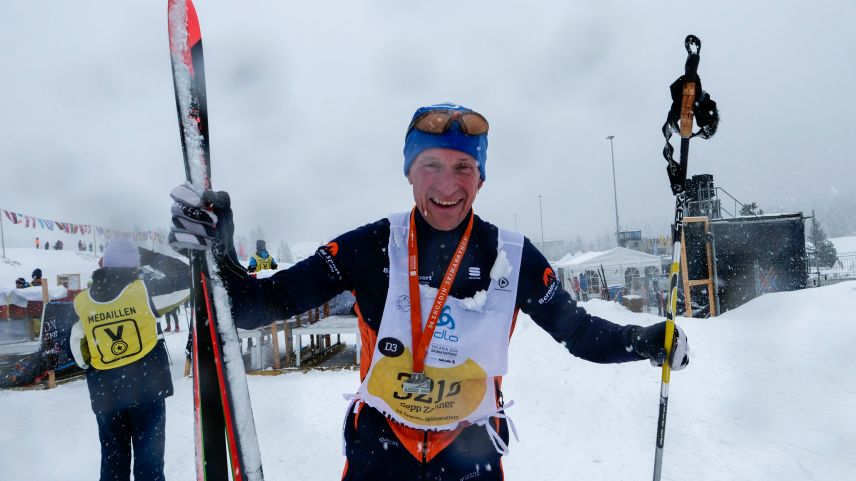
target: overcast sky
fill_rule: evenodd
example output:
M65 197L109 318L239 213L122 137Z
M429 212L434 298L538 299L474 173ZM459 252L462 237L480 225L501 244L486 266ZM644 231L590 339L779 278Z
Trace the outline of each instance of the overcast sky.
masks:
M205 52L214 187L231 192L238 232L246 233L261 224L269 242L323 241L354 227L411 207L412 195L402 172L402 140L412 112L420 105L445 101L460 103L483 113L491 123L486 182L475 204L476 213L499 226L518 229L535 240L541 239L538 195L542 195L545 238L601 237L615 228L608 135L613 135L621 228L643 228L643 235L666 233L674 206L664 168L660 129L670 102L668 86L684 70L684 37L691 32L703 40L700 77L722 112L719 133L710 141L694 140L690 152L690 174L712 173L716 183L744 202L755 201L768 212L817 210L826 214L829 231L856 211L856 171L852 143L856 50L855 3L844 1L589 2L409 1L197 1ZM118 228L163 228L168 225L170 189L184 180L168 51L166 0L98 1L7 2L0 17L0 158L2 162L0 208L44 218Z

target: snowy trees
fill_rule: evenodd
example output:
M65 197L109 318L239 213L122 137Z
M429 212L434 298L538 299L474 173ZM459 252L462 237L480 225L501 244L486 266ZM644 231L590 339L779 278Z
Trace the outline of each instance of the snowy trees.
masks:
M758 205L754 201L748 204L742 205L740 212L740 216L748 216L763 215L764 213L763 209L760 209Z
M289 263L294 263L294 257L292 252L288 244L284 241L280 241L277 254L280 262Z
M829 267L833 265L837 259L837 252L822 226L815 216L812 219L812 227L807 234L807 253L812 260L812 264L822 267Z

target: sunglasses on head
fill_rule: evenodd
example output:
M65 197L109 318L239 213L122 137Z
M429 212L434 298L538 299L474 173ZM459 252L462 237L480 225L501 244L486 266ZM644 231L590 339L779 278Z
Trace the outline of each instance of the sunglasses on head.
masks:
M417 117L413 120L408 128L408 133L414 129L427 133L438 135L448 132L453 122L457 122L462 132L467 135L474 136L482 135L487 133L489 129L488 121L479 113L468 111L438 109L427 111Z

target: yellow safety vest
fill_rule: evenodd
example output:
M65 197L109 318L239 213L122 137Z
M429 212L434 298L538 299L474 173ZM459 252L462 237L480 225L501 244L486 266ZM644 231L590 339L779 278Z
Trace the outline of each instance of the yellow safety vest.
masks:
M255 254L253 256L256 262L256 271L266 270L268 269L272 269L272 256L268 255L267 259L263 259Z
M157 320L149 305L149 297L144 281L138 280L128 285L113 301L101 302L93 300L88 289L76 296L74 303L75 310L83 326L91 357L90 364L95 368L101 370L112 369L130 364L142 358L154 348L157 342Z

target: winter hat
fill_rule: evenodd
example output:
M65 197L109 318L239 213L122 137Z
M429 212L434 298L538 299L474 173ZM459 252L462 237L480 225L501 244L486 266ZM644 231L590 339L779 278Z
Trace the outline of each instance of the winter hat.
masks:
M124 239L116 239L108 242L105 248L103 256L103 267L112 267L135 268L140 267L140 257L139 250L132 240Z
M258 251L262 251L266 250L266 244L264 240L257 240L256 245L256 250Z
M448 131L442 134L432 134L413 128L407 132L403 151L404 155L404 173L406 177L412 165L417 156L426 149L435 148L443 148L461 151L473 157L477 162L481 179L486 180L485 167L488 142L487 133L479 135L468 135L463 132L458 121L453 121ZM463 112L475 112L471 109L451 103L442 103L418 108L412 118L411 123L427 112L434 110L447 110Z

